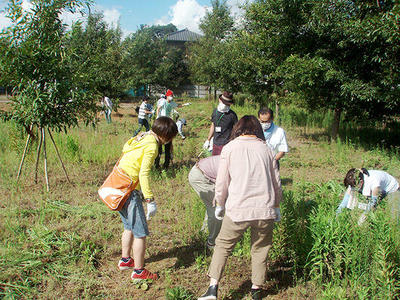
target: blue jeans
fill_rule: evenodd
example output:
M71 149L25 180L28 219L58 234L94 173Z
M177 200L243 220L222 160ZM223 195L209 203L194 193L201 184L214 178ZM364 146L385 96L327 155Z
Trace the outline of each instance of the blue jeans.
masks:
M144 125L145 127L147 132L148 131L150 130L150 127L147 119L143 119L139 118L138 121L139 125L135 132L134 132L133 136L136 136L141 130Z
M140 191L134 190L130 195L123 207L119 212L122 221L124 226L124 229L132 231L134 237L139 238L145 237L149 235L149 233L145 214L142 202L143 201L143 197Z

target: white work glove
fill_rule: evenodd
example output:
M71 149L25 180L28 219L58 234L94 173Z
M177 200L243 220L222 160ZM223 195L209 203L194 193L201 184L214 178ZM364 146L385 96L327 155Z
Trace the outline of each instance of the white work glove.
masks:
M280 208L274 208L276 216L274 221L276 222L280 222L281 221L281 217Z
M181 106L187 106L191 104L190 102L186 103Z
M207 150L210 144L210 141L208 140L206 140L203 145L203 149Z
M152 201L154 202L151 202L147 203L147 209L146 220L150 220L152 216L153 217L156 213L157 209L156 202Z
M225 209L224 207L220 206L216 206L215 211L215 218L218 220L223 220Z

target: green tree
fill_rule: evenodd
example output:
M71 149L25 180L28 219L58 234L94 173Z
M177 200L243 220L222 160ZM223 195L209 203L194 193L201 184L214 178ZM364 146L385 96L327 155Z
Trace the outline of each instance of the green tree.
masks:
M136 88L153 84L157 84L165 87L174 88L188 81L189 74L185 57L185 52L181 49L173 47L168 47L165 38L166 35L176 31L176 27L171 24L164 26L142 26L138 31L126 38L123 43L124 51L124 65L128 66L126 75L129 85Z
M86 25L83 29L82 23L75 23L70 31L66 34L65 41L68 61L74 74L79 74L82 83L87 89L94 90L101 95L107 95L111 97L117 97L121 95L126 87L123 68L123 54L121 42L122 33L119 27L115 28L110 28L104 20L103 14L99 13L89 14Z
M37 126L41 131L41 143L45 136L45 129L51 129L67 131L70 127L77 126L79 121L83 121L85 124L94 123L97 107L92 90L85 90L81 83L79 74L74 74L69 66L63 38L65 31L65 27L60 19L60 14L65 10L75 12L89 3L85 1L57 0L42 0L32 1L33 7L28 11L22 10L21 1L10 0L6 9L7 15L12 20L12 25L0 34L1 44L7 44L7 48L0 47L0 71L2 75L2 84L14 87L13 92L11 111L3 115L5 119L12 120L23 126L31 133L32 126Z
M193 44L190 48L190 56L189 65L192 75L193 81L200 84L236 91L236 85L230 78L232 64L230 51L228 42L234 29L234 20L230 14L230 10L225 1L214 0L212 3L212 11L206 13L205 17L201 21L200 28L204 35L199 42Z
M237 32L232 41L231 49L235 49L236 59L232 60L236 63L234 74L242 90L253 95L257 101L263 103L274 92L278 92L282 90L281 80L272 76L276 69L287 57L298 49L302 47L303 40L307 37L302 34L303 25L305 22L305 15L308 8L305 4L306 1L290 0L278 0L274 1L256 1L247 7L245 12L243 29Z
M372 118L381 120L400 111L400 64L399 37L400 25L398 21L399 5L391 1L351 1L345 0L333 2L326 0L316 2L306 1L309 9L305 19L307 21L303 27L303 41L279 67L275 78L280 78L285 82L285 86L298 95L304 104L310 109L324 108L333 110L335 114L334 122L332 126L332 138L337 136L341 114L345 112L347 118L358 119Z
M156 71L155 83L159 84L159 85L173 89L182 85L189 82L189 78L190 74L188 68L187 60L185 56L185 50L179 48L173 47L167 48L166 47L166 52L162 58L161 57L161 62Z
M124 65L127 66L126 73L125 75L130 87L139 88L156 82L157 74L157 70L162 60L163 55L166 51L165 46L162 41L149 27L142 26L138 31L132 34L124 40L123 45L125 54L124 57Z
M259 102L263 102L272 95L281 94L286 90L290 91L288 99L306 107L311 110L328 109L335 111L335 120L332 126L332 136L336 137L339 127L339 121L343 112L347 118L383 118L399 111L399 61L400 57L399 46L399 5L393 1L358 1L340 0L336 1L324 0L320 1L302 0L261 0L252 2L246 9L243 29L236 32L229 41L230 59L234 66L230 75L239 88L252 94Z

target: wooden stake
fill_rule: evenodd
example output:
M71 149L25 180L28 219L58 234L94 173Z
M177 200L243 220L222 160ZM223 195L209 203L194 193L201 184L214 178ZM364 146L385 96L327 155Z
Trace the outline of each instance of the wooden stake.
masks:
M39 159L40 155L41 147L43 139L43 135L41 133L40 137L40 141L38 145L37 152L37 156L35 170L35 184L39 183L38 182L37 178L38 168Z
M45 132L45 128L42 128L43 143L44 159L44 166L45 178L46 182L47 192L49 192L49 182L47 168L47 160L46 143Z
M71 182L68 176L66 169L64 165L61 157L59 153L58 149L51 133L50 129L48 127L48 132L54 146L57 154L60 161L65 174L67 179L70 184Z
M17 181L18 183L21 174L22 168L26 154L29 144L31 136L29 133L26 141L26 143L25 148L22 156L19 168L17 175ZM32 125L31 128L32 130Z

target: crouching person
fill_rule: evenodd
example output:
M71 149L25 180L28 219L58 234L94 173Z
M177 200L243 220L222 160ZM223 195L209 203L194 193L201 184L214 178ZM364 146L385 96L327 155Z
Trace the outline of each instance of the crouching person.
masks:
M188 176L190 184L195 191L199 196L204 203L206 207L207 224L209 233L207 240L206 245L209 250L213 249L215 245L215 240L221 228L222 220L218 220L215 216L215 205L214 207L213 202L215 191L215 182L217 174L220 157L219 155L202 159L192 168Z
M364 168L358 169L352 168L347 173L344 179L344 185L360 192L364 196L368 198L369 200L366 206L366 211L361 217L358 224L362 224L366 218L366 213L376 208L380 201L386 198L393 219L398 219L400 215L400 194L398 181L391 175L385 171L377 170L368 170ZM337 209L337 213L340 213L342 209L348 206L348 198L345 196L342 202Z
M118 264L119 270L134 269L131 276L131 280L153 279L157 279L158 275L152 273L145 268L144 258L146 246L146 238L149 234L147 222L156 212L156 205L153 194L150 188L149 179L150 170L158 153L158 147L163 144L170 143L177 133L177 128L175 122L171 119L167 117L160 117L154 123L151 130L145 133L140 134L136 138L132 138L123 146L123 155L120 160L119 167L135 182L139 179L139 183L134 191L130 195L123 207L119 212L124 226L124 230L122 236L122 257ZM147 215L145 215L144 209L142 203L144 200L147 204ZM130 256L133 249L133 258Z
M223 273L228 257L247 228L251 228L251 254L252 282L251 293L253 299L261 299L261 287L265 282L268 252L272 245L272 238L274 223L279 214L278 210L282 195L279 173L272 151L266 147L264 135L259 121L253 116L245 116L234 126L231 136L231 141L222 149L216 181L214 202L216 201L215 216L223 220L221 229L217 238L208 275L210 279L210 283L206 292L198 300L217 299L218 285Z

